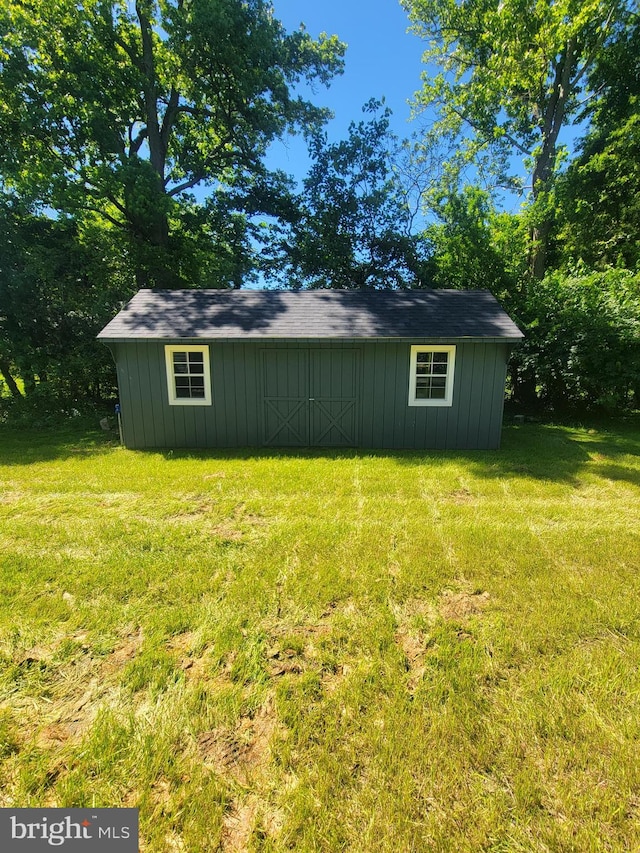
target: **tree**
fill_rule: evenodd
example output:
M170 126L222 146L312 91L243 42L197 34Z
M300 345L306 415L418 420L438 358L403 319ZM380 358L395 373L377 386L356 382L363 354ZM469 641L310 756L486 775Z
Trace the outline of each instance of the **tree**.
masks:
M0 369L14 396L20 395L13 373L20 377L28 394L38 390L41 394L73 401L83 398L99 398L111 391L115 379L113 366L103 345L96 341L96 332L112 317L123 298L132 294L126 288L130 278L126 256L113 251L113 233L99 222L87 223L81 232L74 220L37 215L19 200L0 196L0 238L3 248L0 258Z
M633 269L640 261L640 19L618 42L602 52L591 74L590 87L599 92L599 97L590 113L592 119L589 131L581 142L578 155L557 182L556 192L558 235L555 249L557 262L564 265L580 260L592 267L621 266Z
M239 186L246 177L264 173L263 158L269 143L286 132L315 129L327 113L291 92L298 81L326 83L341 70L344 47L334 35L314 41L302 28L288 35L265 0L97 0L6 0L0 12L0 135L0 173L7 187L15 187L22 195L69 214L94 212L128 234L133 252L140 248L139 283L174 284L172 235L180 230L181 199L196 186Z
M373 99L362 108L371 118L350 125L348 138L336 143L329 143L325 132L318 131L311 140L310 151L313 162L298 200L299 213L279 243L284 256L282 276L286 282L302 286L340 288L389 288L421 285L423 278L426 246L412 232L413 217L393 165L393 152L396 141L389 129L390 111Z
M559 181L556 193L558 208L558 232L555 247L555 256L558 263L565 264L581 261L593 268L619 266L632 269L640 263L640 112L626 121L606 136L592 135L584 146L582 155Z
M433 210L440 221L427 227L426 236L433 249L428 264L429 275L435 287L489 289L500 300L510 299L517 290L524 273L522 262L525 245L521 218L505 213L498 213L493 206L489 194L476 187L467 186L460 192L454 187L440 193L432 202Z
M563 151L560 134L582 112L582 100L598 94L592 90L590 74L604 50L624 36L634 16L633 0L480 0L403 0L413 23L413 30L428 41L424 63L434 63L442 69L436 76L425 71L423 86L417 97L416 109L436 108L438 117L430 133L436 136L443 134L461 140L457 165L472 160L480 170L489 169L495 182L511 187L515 186L509 162L514 155L523 158L529 171L533 205L531 216L530 268L535 277L542 278L546 264L546 250L552 219L548 197Z

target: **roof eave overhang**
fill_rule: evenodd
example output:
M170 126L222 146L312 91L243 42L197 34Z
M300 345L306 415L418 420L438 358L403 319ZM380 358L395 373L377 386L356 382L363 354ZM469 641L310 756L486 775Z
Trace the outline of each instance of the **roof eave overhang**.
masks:
M507 343L516 344L522 342L524 335L514 336L483 336L435 335L349 337L319 336L298 337L284 336L254 336L250 335L225 337L217 336L196 336L184 337L177 335L133 337L110 337L97 335L98 339L105 344L114 343L168 343L178 341L186 343L236 343L305 342L310 343L314 342L355 343L415 343L415 341L437 343L451 342L470 343Z

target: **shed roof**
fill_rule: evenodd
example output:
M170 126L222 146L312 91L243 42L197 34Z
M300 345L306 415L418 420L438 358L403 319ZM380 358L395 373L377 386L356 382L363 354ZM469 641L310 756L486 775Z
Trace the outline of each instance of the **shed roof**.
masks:
M156 290L142 289L97 336L106 341L137 339L159 340L170 339L338 339L457 338L519 340L524 336L489 291L439 290L358 291L321 290L305 291L201 290Z

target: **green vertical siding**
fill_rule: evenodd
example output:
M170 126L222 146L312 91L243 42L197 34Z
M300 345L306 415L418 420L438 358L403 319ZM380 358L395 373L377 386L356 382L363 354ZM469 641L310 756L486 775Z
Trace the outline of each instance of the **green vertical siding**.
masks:
M257 406L262 416L262 443L272 446L307 446L310 442L308 408L309 392L309 351L305 348L295 349L282 347L261 349L261 385L258 395Z
M509 348L505 343L456 343L456 358L452 407L408 407L408 393L411 343L430 343L426 341L402 342L210 342L212 406L169 406L167 394L164 343L135 341L112 346L117 363L125 444L132 448L155 447L223 447L264 446L272 436L272 445L360 446L369 448L444 449L496 448L500 444L506 364ZM286 416L298 399L302 404L292 421L294 429L285 429L273 438L280 417Z

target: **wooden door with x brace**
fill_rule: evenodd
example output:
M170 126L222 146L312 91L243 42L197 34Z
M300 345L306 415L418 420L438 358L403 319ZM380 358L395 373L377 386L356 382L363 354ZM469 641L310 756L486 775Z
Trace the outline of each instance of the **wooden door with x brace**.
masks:
M262 380L263 398L262 403L264 444L270 446L356 446L358 442L358 417L359 351L354 348L292 348L288 349L266 349L262 351Z

